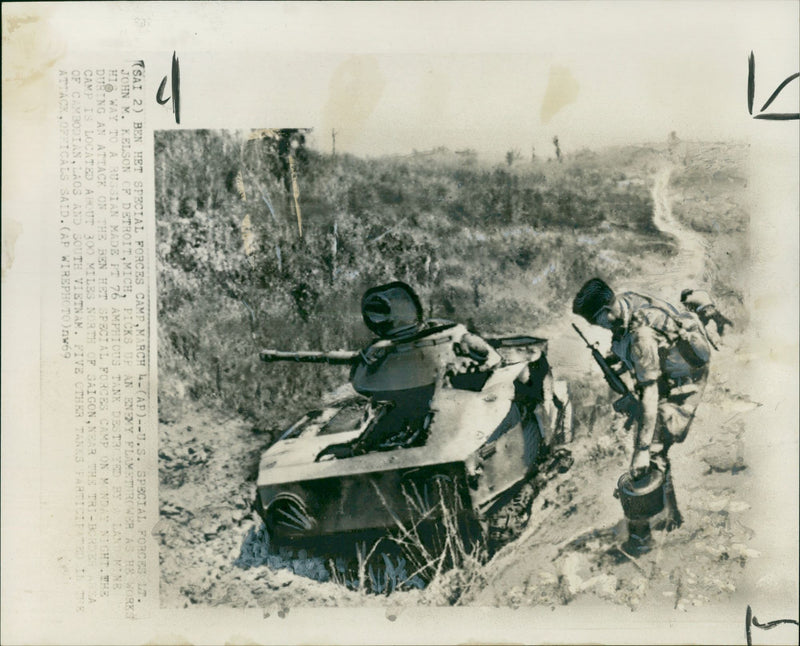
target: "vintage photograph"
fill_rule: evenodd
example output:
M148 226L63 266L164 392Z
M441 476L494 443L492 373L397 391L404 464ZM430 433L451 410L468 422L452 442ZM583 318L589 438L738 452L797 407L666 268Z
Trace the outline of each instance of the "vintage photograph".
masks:
M759 407L737 362L750 322L743 295L749 271L748 146L737 142L684 141L677 132L664 132L663 141L590 149L555 133L547 149L513 148L497 161L469 149L433 148L371 158L335 151L335 130L263 129L248 131L160 131L155 134L159 349L159 466L161 601L165 606L398 605L560 606L584 599L636 609L655 602L681 610L731 599L756 553L743 499L750 477L743 438Z
M609 2L4 3L3 8L3 365L1 641L8 644L661 643L798 643L798 327L800 323L800 108L798 5L779 1L720 3Z

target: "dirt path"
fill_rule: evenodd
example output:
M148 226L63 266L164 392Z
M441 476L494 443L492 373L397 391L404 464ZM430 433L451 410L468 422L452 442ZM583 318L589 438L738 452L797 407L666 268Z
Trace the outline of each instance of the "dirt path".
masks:
M684 287L695 287L702 283L708 254L707 244L701 235L684 227L672 216L673 195L669 186L674 167L664 160L660 160L661 165L652 178L653 224L675 244L676 251L674 255L660 260L654 255L651 263L634 279L624 284L611 286L620 289L631 289L663 298L674 304L678 303L680 293ZM571 329L572 314L566 311L564 316L538 331L550 340L548 354L551 363L563 377L581 375L596 369L584 344ZM607 346L610 338L607 332L583 324L584 332L591 342L599 341L602 346Z
M644 277L651 289L665 293L674 293L676 285L695 284L703 281L707 257L707 244L701 235L685 228L672 216L672 196L669 184L673 168L669 165L664 165L655 173L651 190L654 207L653 214L653 223L662 232L676 241L678 251L676 256L672 258L666 271L661 270L649 272Z

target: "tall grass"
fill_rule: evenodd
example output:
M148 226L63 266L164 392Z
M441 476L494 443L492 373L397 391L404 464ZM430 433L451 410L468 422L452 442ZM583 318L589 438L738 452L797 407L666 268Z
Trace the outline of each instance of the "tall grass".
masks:
M395 545L409 565L407 579L399 582L401 588L417 576L428 586L443 586L445 573L459 572L459 585L449 590L449 602L454 603L462 594L482 580L481 569L489 557L485 536L480 526L464 508L457 481L441 478L433 479L433 490L424 490L415 483L410 483L402 489L408 513L404 515L406 521L392 511L380 490L376 486L376 493L392 514L395 526L386 539Z

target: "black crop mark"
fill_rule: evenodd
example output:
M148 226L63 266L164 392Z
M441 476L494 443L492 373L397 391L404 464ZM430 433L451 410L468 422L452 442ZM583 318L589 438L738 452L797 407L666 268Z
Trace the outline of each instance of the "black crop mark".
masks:
M781 82L760 109L759 114L752 116L755 119L780 121L800 119L800 112L796 113L766 113L764 112L779 95L788 84L800 76L800 72L791 75ZM748 61L748 77L747 98L748 114L753 115L753 106L755 94L755 62L754 53L751 51Z

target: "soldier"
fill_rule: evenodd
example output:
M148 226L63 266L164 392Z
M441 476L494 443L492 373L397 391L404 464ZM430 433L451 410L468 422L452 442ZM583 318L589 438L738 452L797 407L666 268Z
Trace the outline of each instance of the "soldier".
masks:
M590 279L580 290L573 301L573 311L591 323L612 331L612 353L630 373L635 383L635 391L641 406L641 413L635 421L635 436L633 456L630 466L631 476L636 479L644 475L653 463L664 475L665 529L669 531L680 526L683 520L678 508L672 480L668 452L672 444L682 442L686 436L698 405L707 379L710 348L701 325L694 314L679 312L667 302L632 292L616 294L601 278ZM622 547L626 553L636 556L647 552L653 547L649 520L628 520L628 538Z

